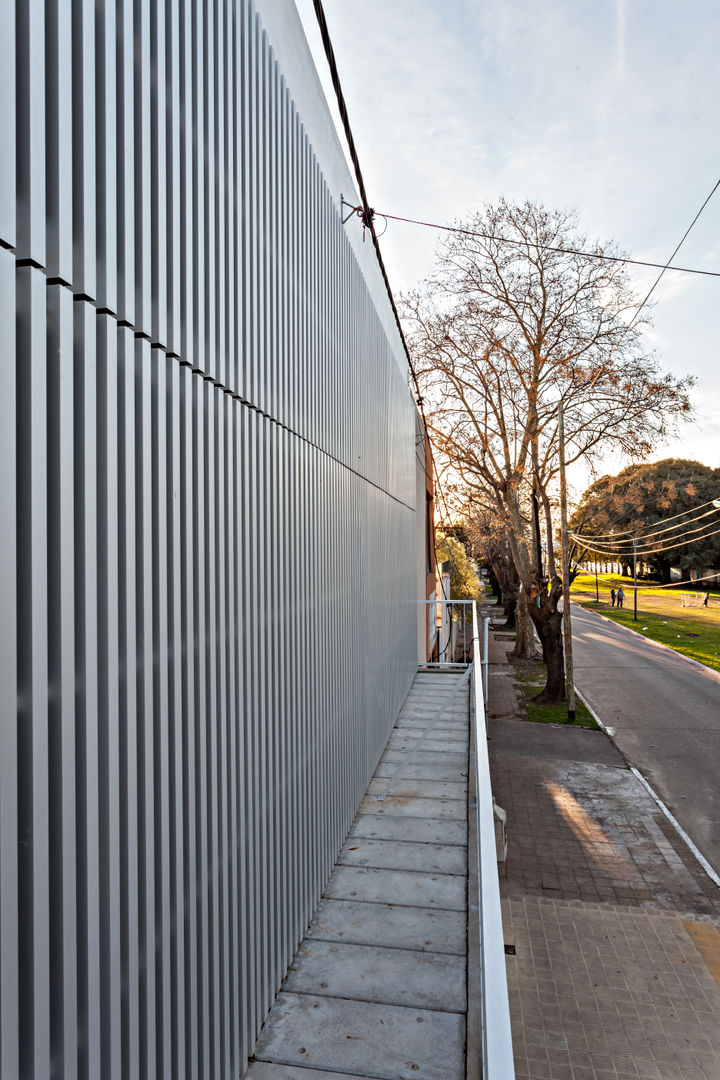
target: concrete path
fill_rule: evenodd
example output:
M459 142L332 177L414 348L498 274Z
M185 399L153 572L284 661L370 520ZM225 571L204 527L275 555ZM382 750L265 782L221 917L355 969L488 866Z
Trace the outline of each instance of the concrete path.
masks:
M489 745L495 798L508 812L508 863L501 890L517 1080L720 1080L720 894L604 734L564 726L531 724L519 719L511 668L505 655L512 642L496 639L491 651Z
M316 1080L349 1077L465 1080L467 991L467 818L468 716L467 685L463 685L441 717L435 720L461 676L449 674L418 673L327 888L259 1038L246 1080Z
M576 684L605 725L611 729L613 738L629 761L645 776L714 869L720 874L720 675L703 668L681 656L645 640L593 612L573 604L572 615Z

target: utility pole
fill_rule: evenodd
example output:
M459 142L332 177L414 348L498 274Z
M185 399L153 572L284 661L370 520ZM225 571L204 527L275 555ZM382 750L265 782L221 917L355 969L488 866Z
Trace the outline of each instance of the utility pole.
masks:
M638 541L636 537L633 540L633 567L634 589L634 621L637 621L637 543Z
M563 615L564 645L566 682L568 703L568 721L572 723L576 719L572 643L571 614L570 610L569 555L567 522L567 498L565 468L564 427L564 412L562 399L559 404L558 425L560 477L561 529L562 557Z

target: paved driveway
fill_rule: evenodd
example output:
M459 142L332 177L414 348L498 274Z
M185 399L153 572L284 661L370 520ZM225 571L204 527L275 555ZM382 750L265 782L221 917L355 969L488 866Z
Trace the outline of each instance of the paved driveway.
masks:
M627 758L646 777L716 872L720 872L720 674L713 673L670 651L654 645L590 611L573 604L573 635L576 684L613 736L616 743Z

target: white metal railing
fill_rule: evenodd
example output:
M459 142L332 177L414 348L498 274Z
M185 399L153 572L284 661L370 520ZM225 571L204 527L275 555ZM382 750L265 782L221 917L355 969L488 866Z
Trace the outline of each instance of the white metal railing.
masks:
M488 690L488 653L489 619L483 619L482 654L477 606L474 601L443 600L434 599L427 601L429 619L434 619L435 641L430 637L433 658L422 666L437 669L465 669L470 681L470 710L474 747L478 897L478 933L480 956L479 974L482 1048L482 1080L515 1080L514 1066L495 834L494 804L490 778L485 707ZM393 777L380 798L385 796L394 781Z
M469 600L452 600L434 598L425 602L427 608L430 652L430 657L423 666L443 669L449 666L465 666L472 661L472 627L470 607L474 602Z
M482 683L474 674L482 670L487 684L487 625L484 626L485 665L481 666L479 630L476 604L472 601L472 661L470 704L475 746L474 759L476 794L476 825L478 872L478 921L479 925L482 1046L482 1080L514 1080L515 1076L501 909L494 822L494 808L490 777L485 712Z

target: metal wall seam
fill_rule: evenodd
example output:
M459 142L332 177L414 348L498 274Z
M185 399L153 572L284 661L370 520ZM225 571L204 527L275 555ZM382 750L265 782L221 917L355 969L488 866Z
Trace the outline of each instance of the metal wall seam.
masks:
M273 794L270 766L270 752L272 741L270 700L268 694L269 679L267 646L268 642L267 626L269 605L267 567L267 548L269 537L267 516L268 490L267 445L267 419L259 414L255 428L255 467L253 481L257 487L256 499L257 509L255 542L257 546L256 572L258 585L256 610L257 628L255 647L257 658L257 688L258 696L256 717L257 731L256 749L259 796L256 803L259 822L259 889L257 893L260 907L259 930L262 942L260 995L263 1002L271 992L274 951L271 919L273 895L274 867L269 854L269 844L271 809L270 805Z
M255 39L257 44L255 57L256 71L256 98L255 102L256 124L256 150L255 167L257 171L256 202L257 228L255 233L256 245L256 275L254 283L258 316L257 321L256 351L254 362L256 370L255 392L251 402L266 413L269 409L267 390L267 313L268 197L267 188L267 39L264 31L256 19Z
M17 608L18 749L18 885L20 936L25 945L21 957L19 987L20 1072L41 1073L50 1069L50 950L49 917L50 874L48 841L49 812L47 547L47 409L45 312L46 294L44 277L38 270L29 268L17 271L17 451L10 459L17 462L17 490L30 496L19 501L17 524L17 559L18 591L22 601Z
M3 148L4 167L0 172L0 246L15 247L17 242L16 226L17 220L17 160L18 108L16 78L16 20L16 3L5 3L0 6L0 101L4 102L0 113L0 144ZM0 1065L3 1061L2 1040L2 1028L0 1028Z
M243 75L243 7L241 3L230 3L230 11L228 39L228 62L231 80L228 122L230 146L230 162L228 214L229 258L229 277L227 295L230 323L228 353L229 359L229 384L237 395L241 393L240 366L240 354L242 346L240 303L238 299L242 291L242 246L243 118L242 83Z
M255 874L256 830L255 807L256 778L254 766L253 689L255 654L251 647L254 592L255 586L252 565L255 556L252 481L254 464L251 460L251 428L254 422L254 414L248 410L237 407L238 439L240 445L238 486L241 496L241 528L239 548L242 579L240 625L240 641L244 664L242 683L242 708L244 721L241 734L241 751L244 768L244 782L241 794L245 831L244 877L246 884L246 917L243 929L243 952L245 960L243 972L243 1013L245 1037L249 1046L254 1039L259 1011L257 1004L256 983L258 967L258 939L256 931Z
M217 856L218 862L218 896L219 902L217 944L219 959L219 974L221 1053L223 1075L229 1073L231 1056L230 981L231 956L229 946L229 911L231 867L227 809L228 791L227 765L228 683L227 651L229 638L228 625L227 556L226 536L228 511L226 493L228 465L226 451L227 398L225 392L214 390L216 416L215 447L216 504L215 529L217 560L215 571L217 612L217 735L216 739L217 773L216 800L218 823Z
M130 329L118 328L118 484L119 488L118 511L119 532L118 553L120 665L124 676L121 680L119 707L123 722L120 728L119 767L123 813L121 817L121 859L122 865L121 896L122 981L127 990L123 997L122 1013L123 1073L130 1076L140 1075L141 985L140 929L139 806L138 683L137 556L136 519L137 515L136 482L135 339Z
M90 0L78 0L72 6L72 39L73 167L72 183L73 199L73 287L76 294L94 300L97 294L97 237L96 222L97 204L96 183L97 157L96 134L95 35L95 4Z
M226 294L228 279L226 257L227 245L226 222L228 168L226 131L227 93L224 42L227 37L224 0L217 0L215 16L215 38L214 43L215 65L215 186L216 192L215 215L215 249L216 285L213 298L216 328L215 332L216 378L221 385L228 386L226 318L227 307Z
M182 815L181 819L183 876L182 883L183 911L182 927L178 917L178 929L183 933L186 979L184 986L184 1036L185 1072L190 1075L199 1072L199 987L197 897L198 863L195 822L197 799L195 751L195 735L199 713L196 709L195 561L194 490L194 434L195 426L194 397L196 378L186 366L179 368L179 432L180 454L178 479L180 512L180 567L182 652L177 656L182 672L182 709L178 713L180 731L178 752L182 758Z
M77 890L75 793L76 789L75 728L64 719L74 716L75 675L74 468L73 295L65 287L51 286L47 289L48 499L48 667L50 700L48 713L50 764L49 787L50 825L48 837L50 854L51 1042L53 1056L64 1076L76 1075L78 1047L77 976ZM3 566L10 565L10 560L3 558ZM12 520L3 514L3 521Z
M208 893L210 878L207 805L207 700L209 678L207 667L208 636L207 621L207 600L205 580L205 563L207 555L207 542L205 526L206 506L205 473L206 382L196 374L193 379L193 464L194 468L193 501L195 563L193 570L195 582L194 612L195 618L194 632L196 673L195 684L194 724L196 744L195 763L196 782L195 837L197 856L196 878L193 891L196 899L198 927L198 979L199 1045L200 1059L197 1070L201 1075L210 1075L211 1055L211 1017L209 951L209 902Z
M240 947L239 875L241 864L240 837L238 817L238 779L237 736L240 730L241 718L238 707L238 672L239 666L238 639L238 586L236 537L238 500L236 484L236 402L226 394L223 401L225 413L223 455L225 466L223 477L223 496L226 508L224 541L225 551L226 638L225 642L226 696L222 759L224 766L226 791L224 805L225 829L225 864L227 868L226 905L226 928L228 1039L230 1050L228 1069L235 1075L240 1072L240 990L239 985Z
M150 350L151 421L152 547L152 757L151 762L154 776L153 845L155 856L154 905L156 916L156 933L160 947L155 956L156 977L158 1046L157 1075L171 1078L172 1048L171 961L169 776L170 760L169 737L168 633L167 518L167 369L165 352L154 346Z
M193 365L194 351L194 293L195 289L193 253L194 247L194 219L193 118L194 114L193 33L192 0L179 0L178 9L179 127L179 164L177 180L179 195L179 229L177 258L180 270L178 299L179 305L179 354L186 363Z
M135 159L134 56L134 11L133 0L117 0L117 58L116 62L117 88L116 111L117 159L117 315L120 322L130 325L135 324Z
M118 305L118 291L117 276L118 250L117 125L116 105L117 87L116 52L117 48L116 12L114 0L106 0L105 4L97 6L96 49L96 109L96 188L97 286L96 293L98 307L116 314Z
M190 1020L186 1015L183 991L186 975L184 924L185 898L184 879L183 744L183 702L182 685L183 663L181 494L181 440L180 387L183 370L175 358L158 356L158 363L163 359L166 369L166 399L157 405L166 411L166 443L164 454L167 476L165 494L166 502L168 602L168 744L169 884L171 952L169 959L172 1027L172 1045L171 1076L187 1075L185 1047L185 1029Z
M72 54L72 24L70 0L57 0L56 4L46 6L46 122L47 266L48 276L71 284L73 271L72 154L72 66L67 64L66 58ZM5 95L0 91L0 100L4 101L3 116L13 114ZM6 159L3 174L11 168ZM9 152L8 144L3 142L4 153ZM12 4L5 4L3 8L12 9Z
M201 213L205 223L204 234L204 266L202 304L205 314L203 348L203 370L215 380L219 379L217 348L217 219L216 215L217 195L217 144L216 140L217 104L214 28L217 5L217 0L205 4L202 42L205 85L203 98L205 151L203 162L204 166L204 202L201 206Z
M0 758L0 819L4 823L0 833L0 962L3 974L0 980L0 1075L19 1076L19 1003L18 804L18 721L16 711L18 699L17 644L18 585L17 576L18 550L17 522L18 510L17 464L18 460L16 400L17 378L16 369L20 362L16 336L17 289L15 259L11 252L0 247L0 322L4 328L7 359L0 367L0 450L5 467L0 471L0 513L5 526L0 532L0 604L4 617L0 622L0 681L5 690L0 707L0 736L4 750ZM0 210L9 236L14 222L15 203L13 199L12 211ZM2 8L3 30L9 30L8 20Z
M46 263L46 236L45 213L46 200L45 135L45 32L44 3L40 0L28 0L16 7L17 74L16 125L16 162L17 174L16 237L17 255L19 259L30 260L37 266L44 267Z
M86 1039L79 1046L79 1073L86 1069L89 1075L100 1075L102 1070L101 957L99 794L98 756L99 752L98 665L97 465L96 313L92 304L76 301L74 311L75 469L76 488L75 511L76 546L75 553L77 672L76 712L78 759L77 815L79 896L78 909L79 1013L85 1020Z
M225 239L225 262L223 303L224 307L225 372L224 383L236 394L238 389L237 368L237 308L236 299L238 286L237 277L237 187L239 176L238 167L237 64L237 43L235 35L237 12L236 5L229 0L225 1L225 52L224 56L225 76L225 125L224 134L226 169L224 199L225 217L224 229Z
M165 7L162 1L155 0L150 7L150 60L152 77L150 83L149 116L150 144L149 175L150 185L150 290L151 304L149 334L154 345L167 346L168 320L168 197L167 151L168 145L167 118L168 105L166 93L166 34Z
M217 549L217 499L216 488L218 477L216 454L217 398L211 383L207 381L204 386L205 412L205 445L204 452L206 505L204 521L206 552L203 566L207 606L207 691L204 717L207 735L207 784L206 788L208 829L206 838L209 854L208 864L209 958L210 1037L211 1041L210 1067L213 1075L222 1075L220 966L219 915L220 868L218 848L218 760L217 731L219 722L218 709L218 618L216 570L218 556ZM208 327L214 323L211 307Z
M118 419L117 400L118 380L117 327L114 317L99 315L97 319L97 395L98 591L98 762L100 817L101 975L102 992L101 1013L103 1076L119 1079L122 1074L121 1008L122 1004L120 900L117 884L121 876L120 849L120 781L117 765L119 758L119 692L120 670L119 647L118 544Z
M250 2L244 2L240 10L242 43L239 85L241 128L240 133L242 156L238 218L241 223L239 240L240 254L239 305L241 309L238 373L238 392L241 397L252 401L252 381L251 372L252 350L251 315L252 255L252 220L250 210L252 206L252 141L253 125L252 66L254 53Z
M141 1068L150 1076L158 1073L158 1045L157 988L155 943L158 930L155 909L155 882L157 870L155 843L155 796L153 705L153 642L152 429L152 352L149 341L137 337L135 353L135 428L136 560L138 760L139 828L138 832L141 1001Z
M150 0L135 0L134 21L135 60L134 69L134 194L135 278L135 309L134 326L136 332L150 338L152 333L152 260L153 246L152 195L151 64L152 58Z
M292 782L295 760L292 753L292 735L288 671L290 659L289 640L291 606L288 591L290 557L289 544L289 502L290 476L288 465L288 432L282 428L278 430L279 446L277 507L278 511L278 571L279 575L278 598L282 616L277 637L279 670L282 674L278 705L283 731L283 745L280 763L280 773L283 784L283 797L281 823L282 835L282 892L284 899L284 908L282 921L282 958L292 957L294 951L293 918L294 913L293 874L291 863L291 851L293 826L292 809Z
M261 805L262 794L261 769L260 730L263 718L261 714L259 627L261 616L260 593L261 552L264 538L261 530L258 488L262 479L259 475L257 441L258 414L251 411L247 417L246 454L246 541L248 591L246 653L248 660L246 712L248 743L248 794L247 807L251 844L248 878L251 906L251 945L253 984L250 1034L254 1041L262 1019L263 977L266 944L263 935L262 916L263 910L263 855L261 825L262 820Z
M182 355L181 322L182 233L181 228L181 113L183 108L181 94L181 78L180 23L182 16L182 6L177 0L167 3L166 19L165 66L167 83L166 102L167 113L166 144L164 160L164 195L167 206L166 283L167 320L166 327L166 340L168 352L174 355Z

